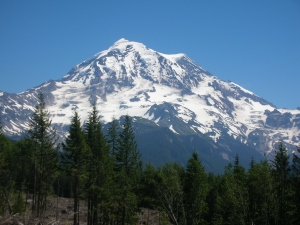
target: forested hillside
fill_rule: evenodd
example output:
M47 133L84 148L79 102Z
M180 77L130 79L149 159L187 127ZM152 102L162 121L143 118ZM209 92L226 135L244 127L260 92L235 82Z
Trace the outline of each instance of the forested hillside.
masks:
M273 159L256 162L250 159L248 171L240 164L238 154L234 161L226 166L223 174L215 174L206 172L196 151L192 154L184 167L176 163L169 163L157 168L149 164L143 165L131 123L131 119L127 114L121 126L113 119L105 136L95 104L90 112L86 124L81 124L79 114L75 111L71 120L68 134L63 142L59 143L44 101L44 96L40 92L38 103L33 114L30 119L29 128L25 139L13 143L0 132L0 215L0 224L5 224L10 215L20 214L20 222L24 224L85 224L89 225L108 224L142 224L141 220L139 215L147 209L158 212L159 218L154 222L144 222L143 224L180 224L184 225L205 224L213 225L222 224L300 224L300 147L295 148L296 152L290 158L284 145L280 143ZM53 221L49 221L49 200L55 197L71 198L71 220L64 223L58 220L57 214L62 212L53 211L57 218ZM84 205L86 213L81 212ZM30 217L31 221L23 219Z

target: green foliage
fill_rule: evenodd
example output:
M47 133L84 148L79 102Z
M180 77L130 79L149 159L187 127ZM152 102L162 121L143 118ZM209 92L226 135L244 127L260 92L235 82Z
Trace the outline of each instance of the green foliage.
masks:
M113 158L109 154L110 148L106 141L105 137L102 130L102 126L100 122L100 118L95 104L94 103L92 110L89 115L88 120L86 124L85 129L86 140L89 147L90 151L88 155L87 172L86 194L88 205L88 225L93 224L104 222L108 218L112 217L111 212L111 205L113 204L114 198L112 197L114 189L114 169Z
M119 127L116 119L114 118L113 117L111 124L110 122L110 127L108 128L107 143L110 144L110 147L111 151L110 153L114 158L117 151L117 147L119 139Z
M183 168L179 164L175 163L168 163L156 171L153 181L154 191L161 204L161 206L164 210L172 224L186 224L186 220L185 216L183 198L184 198L183 183L184 176L185 172Z
M221 185L222 204L224 224L246 224L247 219L248 205L248 194L246 186L247 175L243 167L235 163L234 168L230 163L225 169L225 173Z
M272 162L274 187L276 191L276 199L277 197L276 206L276 214L277 216L276 221L280 224L291 224L287 221L291 221L290 214L290 208L291 206L289 200L292 196L291 195L291 183L290 174L291 168L289 160L289 156L288 156L286 147L281 142L277 150L274 159Z
M298 145L297 150L294 154L293 152L292 174L292 179L291 177L292 185L292 189L293 195L292 202L294 206L294 210L292 212L293 222L296 224L300 224L300 181L300 145Z
M184 186L184 201L186 217L187 224L192 224L190 225L199 224L203 224L204 220L205 213L207 212L207 208L206 197L208 190L207 174L199 159L198 155L195 151L192 156L188 161L187 167L185 175Z
M139 196L140 202L140 206L145 208L156 209L161 209L160 201L161 200L157 198L157 196L155 192L157 177L157 171L151 164L147 164L141 176L140 183Z
M12 213L11 205L9 201L12 194L12 190L14 185L14 178L16 174L16 171L14 166L15 164L15 158L12 144L11 143L3 134L0 134L0 200L1 198L0 205L0 214L4 214L8 209L9 213Z
M206 201L208 209L208 212L206 213L205 220L209 223L207 224L218 225L223 225L222 204L221 186L222 180L222 176L215 176L214 174L210 173L208 175L208 193L206 197Z
M72 117L68 135L63 144L63 153L59 162L56 156L57 149L55 132L52 128L42 93L38 103L30 120L27 138L14 144L0 132L0 214L22 213L26 210L25 199L32 195L33 204L32 208L34 216L40 217L45 215L47 196L53 194L52 187L57 195L74 198L74 216L73 221L75 225L81 223L78 216L79 204L79 199L84 200L88 209L86 221L88 225L101 224L137 224L137 214L141 207L159 211L160 224L192 225L197 224L219 225L228 224L276 224L280 225L293 224L297 225L300 221L300 157L300 146L293 156L293 162L291 166L286 148L281 143L271 163L266 160L256 163L253 158L249 160L250 167L248 171L240 164L240 155L236 154L235 160L227 165L223 175L206 174L201 159L195 151L188 160L185 168L176 163L168 163L158 168L148 164L143 170L132 124L129 115L125 116L121 127L113 120L106 139L103 133L99 115L95 105L89 115L87 123L82 127L77 111ZM161 151L164 143L158 143L156 151ZM185 148L182 154L186 154L193 150ZM57 163L61 164L60 169L57 177ZM153 134L154 125L148 133L142 135ZM163 140L168 141L172 136L165 136ZM136 126L145 126L145 124L140 124ZM181 143L188 143L187 139ZM160 131L154 134L161 135Z
M22 213L25 212L26 207L24 201L25 203L25 200L23 196L19 194L18 194L14 196L13 197L13 202L14 202L12 206L12 214Z
M117 210L119 213L117 216L119 223L124 224L132 224L136 220L135 215L138 210L138 202L136 193L139 188L136 184L138 184L141 176L142 165L140 160L140 156L135 139L135 137L129 116L127 115L122 125L121 131L119 135L117 151L115 153L115 168L117 172L117 186L118 198L117 198L119 209Z
M62 156L63 163L65 164L67 173L72 178L73 184L74 205L73 209L74 215L74 219L73 224L76 225L79 223L79 205L80 195L82 195L83 187L84 182L86 178L85 168L87 163L86 157L88 154L88 148L85 139L83 131L81 126L80 119L77 112L75 111L73 116L71 120L71 124L69 130L69 134L62 146L63 146L64 153Z
M38 98L38 102L35 108L35 110L32 116L29 120L29 129L27 139L33 143L31 152L33 153L32 157L34 168L33 199L32 210L37 216L41 216L45 212L46 208L46 203L47 197L51 191L53 181L54 181L57 169L57 153L58 147L56 144L57 138L55 129L51 125L51 121L49 117L49 113L46 109L46 106L43 93L39 93Z
M273 224L275 221L274 215L275 209L275 201L276 197L274 191L273 181L272 174L272 169L270 165L265 161L258 163L253 163L253 165L249 171L248 185L249 201L249 219L252 224Z
M23 139L16 143L16 150L15 154L17 155L18 159L18 164L15 166L18 171L15 178L16 184L15 182L16 188L19 192L25 191L26 192L33 192L33 187L32 185L33 181L32 174L34 173L33 168L33 150L33 142L27 139Z
M122 130L119 135L118 144L118 149L117 149L115 161L117 170L120 171L124 169L126 174L129 178L132 174L134 178L134 173L141 169L141 163L140 158L141 156L138 150L137 145L135 138L135 137L131 123L130 118L127 114L125 117L124 123L122 125Z

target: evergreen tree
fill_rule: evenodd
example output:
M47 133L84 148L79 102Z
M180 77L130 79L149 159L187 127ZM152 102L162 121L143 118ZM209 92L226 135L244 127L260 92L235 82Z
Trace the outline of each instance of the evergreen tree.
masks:
M113 211L112 213L111 207L113 199L112 196L112 192L115 188L113 182L114 175L113 166L113 158L109 154L110 147L106 142L106 140L102 130L102 126L100 121L100 117L96 108L96 106L94 103L91 113L89 114L88 121L85 127L85 131L87 142L90 149L88 169L87 198L88 196L88 225L104 224L109 222L113 220L112 218Z
M239 161L239 157L238 154L236 154L234 163L234 167L235 171L236 169L240 169Z
M4 215L7 209L10 215L13 211L12 210L12 206L10 200L14 185L14 180L16 172L15 166L16 160L14 156L13 147L13 146L9 140L2 134L0 134L0 200L0 215Z
M32 211L39 217L45 212L46 208L46 203L47 197L50 192L57 168L57 155L58 145L56 144L57 140L56 133L55 129L51 125L51 121L49 117L49 113L46 109L46 105L43 93L40 92L38 95L38 102L35 108L34 112L32 116L29 120L29 130L26 138L33 142L33 153L34 175L34 187L33 194Z
M204 168L199 160L198 154L195 151L192 156L188 161L185 177L184 186L184 201L186 217L186 222L191 225L202 224L204 223L204 217L207 210L207 205L205 201L208 189L207 176Z
M247 184L249 195L249 218L250 224L275 224L275 200L274 189L272 179L272 173L271 168L266 160L258 163L253 164L249 171L248 184Z
M28 196L29 198L29 193L33 193L34 187L34 177L31 175L34 174L33 152L34 147L33 149L34 144L31 140L25 139L23 139L16 143L15 153L15 157L17 162L15 167L17 171L16 173L15 180L15 188L17 192L18 199L21 201L22 200L22 196L25 192L26 198L25 202L27 202ZM23 209L25 212L27 205L25 203L25 207L21 206L19 211L20 213Z
M222 203L221 198L220 189L222 178L223 177L219 175L217 176L212 173L208 173L208 193L206 198L207 208L208 206L208 211L205 218L206 218L207 223L211 225L223 225L222 208L221 202Z
M291 219L289 216L289 197L291 193L290 184L290 170L291 170L289 162L289 155L287 154L287 150L283 143L281 142L277 151L276 152L274 159L272 162L273 172L274 183L276 191L277 203L276 209L277 215L277 223L280 225L290 224Z
M239 206L237 209L239 213L239 216L240 224L245 224L248 218L248 199L247 180L247 174L245 168L239 164L239 157L237 153L235 160L234 168L233 172L234 176L234 180L236 185L236 192L237 198L239 201Z
M137 184L142 167L140 159L140 154L138 150L133 129L131 124L130 117L126 115L118 141L118 148L116 154L115 166L118 173L117 179L118 179L119 200L119 204L120 208L119 211L120 213L118 217L122 225L123 224L129 223L132 224L135 220L135 214L138 210L137 203L138 203L136 194L137 190Z
M294 205L295 208L292 213L293 219L294 224L300 224L300 155L300 145L298 145L296 152L293 153L292 173L292 182L293 196L292 201Z
M254 167L255 163L254 158L252 156L250 163L249 167L250 165L250 169Z
M235 165L229 164L225 169L225 174L224 174L221 186L223 216L224 224L234 224L239 225L247 223L248 201L248 194L246 184L247 179L247 175L245 169L241 165L237 164L238 160L235 160Z
M113 117L111 124L110 122L110 127L108 129L107 141L110 145L111 153L110 153L115 159L115 155L117 151L118 147L119 131L119 127L116 119Z
M141 186L139 194L139 198L141 199L140 204L141 207L145 208L156 209L161 210L161 206L160 201L157 197L154 190L155 190L155 184L157 176L157 171L151 164L147 164L145 169L142 174L141 179Z
M132 175L136 172L141 169L141 163L140 158L141 156L138 150L133 129L130 118L127 114L125 118L124 122L122 126L122 130L120 134L119 135L118 144L118 148L116 154L116 166L118 171L120 171L124 169L126 174L128 177Z
M88 149L85 140L84 134L81 126L80 119L77 112L75 112L72 118L68 136L63 144L63 148L64 152L62 156L63 162L67 167L67 173L72 177L73 183L72 187L73 187L74 204L73 207L74 217L73 224L75 225L79 224L79 205L80 195L82 194L82 190L84 181L86 161L86 157L88 154Z

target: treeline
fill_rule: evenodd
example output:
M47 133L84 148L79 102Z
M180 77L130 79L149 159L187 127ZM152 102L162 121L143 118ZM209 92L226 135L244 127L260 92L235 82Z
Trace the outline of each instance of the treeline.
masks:
M240 164L238 154L234 162L225 167L224 174L218 175L206 172L196 152L190 157L185 168L176 163L169 163L159 168L155 168L151 165L142 165L129 115L125 117L124 122L120 125L113 119L105 137L98 112L94 105L85 124L81 124L79 115L75 112L71 120L69 131L63 143L59 144L46 107L43 94L40 92L38 103L29 123L29 128L26 138L16 143L11 143L1 132L0 139L0 215L20 213L30 210L33 216L42 217L47 209L47 197L52 196L59 196L73 199L74 225L81 224L79 216L79 208L83 200L88 210L86 221L88 225L113 224L137 224L137 215L142 207L159 211L166 220L161 219L159 224L180 224L184 225L205 224L209 225L230 224L271 224L277 225L294 224L300 224L300 146L291 161L284 145L280 144L272 161L251 162L248 171ZM28 199L32 200L29 207L26 203Z

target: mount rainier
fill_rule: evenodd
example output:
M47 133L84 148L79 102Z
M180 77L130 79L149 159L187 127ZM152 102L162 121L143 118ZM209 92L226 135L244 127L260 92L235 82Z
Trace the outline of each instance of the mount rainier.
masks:
M170 160L177 160L181 158L188 159L194 148L201 153L199 157L203 157L208 168L212 160L226 161L231 160L237 153L249 163L251 155L259 158L264 155L272 155L279 141L283 141L291 154L300 141L300 110L279 109L269 102L251 92L232 82L223 81L214 76L194 62L184 54L167 55L148 48L141 43L120 39L109 48L95 55L91 58L75 66L60 80L50 80L39 86L17 94L0 92L0 114L4 133L11 137L18 137L26 132L28 119L32 114L37 101L37 95L39 91L43 91L53 124L56 128L59 136L63 138L67 131L73 111L77 110L84 123L95 101L104 124L110 122L113 117L118 118L127 114L133 117L133 123L138 140L142 153L148 161L161 160L159 155L168 154ZM159 150L159 146L154 145L160 142L154 139L154 135L162 132L157 138L162 138L170 144L171 149ZM151 143L146 146L146 136L153 139ZM151 151L156 151L158 157L151 156ZM147 127L156 130L152 135Z

